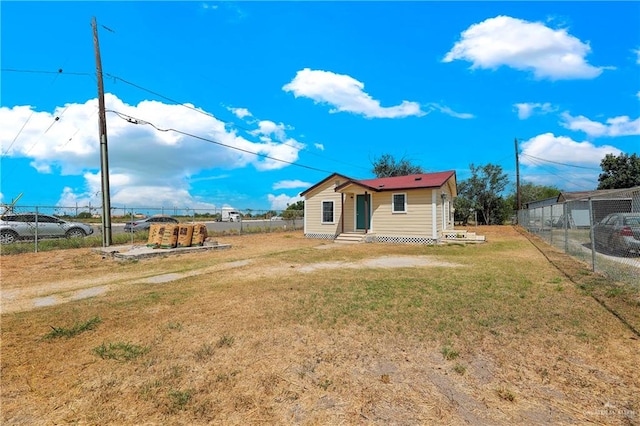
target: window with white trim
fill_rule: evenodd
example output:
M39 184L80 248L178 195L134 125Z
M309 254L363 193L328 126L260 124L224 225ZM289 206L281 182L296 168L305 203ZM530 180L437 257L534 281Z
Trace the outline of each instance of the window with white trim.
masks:
M322 223L334 223L334 202L332 201L322 201Z
M406 213L407 211L406 200L406 193L395 193L393 194L392 195L392 213Z

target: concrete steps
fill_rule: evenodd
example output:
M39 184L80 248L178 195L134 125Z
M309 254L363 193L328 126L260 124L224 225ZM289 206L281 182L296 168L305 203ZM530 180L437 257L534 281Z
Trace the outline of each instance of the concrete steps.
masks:
M334 240L335 243L349 244L356 243L361 243L365 241L366 234L362 233L354 232L345 232L337 236Z
M470 232L466 230L446 230L441 232L442 238L442 242L447 243L459 242L472 243L481 243L486 241L485 236L478 235L474 232Z

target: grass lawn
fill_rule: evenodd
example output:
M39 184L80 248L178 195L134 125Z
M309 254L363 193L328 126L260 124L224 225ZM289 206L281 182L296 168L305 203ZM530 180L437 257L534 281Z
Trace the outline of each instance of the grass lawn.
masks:
M105 258L88 248L2 256L1 392L2 424L305 424L445 424L502 425L525 424L637 424L640 420L640 304L637 292L590 273L587 267L534 239L530 240L512 226L477 228L488 240L482 245L421 246L382 244L343 245L304 238L301 232L219 237L219 242L233 245L229 250L129 261Z

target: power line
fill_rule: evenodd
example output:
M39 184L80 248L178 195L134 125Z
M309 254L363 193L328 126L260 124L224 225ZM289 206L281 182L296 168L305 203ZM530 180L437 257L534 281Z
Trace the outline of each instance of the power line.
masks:
M59 116L55 116L53 121L49 126L44 132L43 134L46 134L56 122L60 120L69 107L69 105L68 104Z
M144 87L140 85L127 80L109 73L104 74L115 81L119 81L141 90L159 97L165 100L188 109L215 119L225 124L234 126L234 127L245 131L252 134L254 131L241 126L236 123L222 119L212 114L201 109L197 108L164 95L158 92ZM305 148L306 152L315 156L349 166L369 171L370 169L320 155ZM291 147L298 148L283 141L282 144Z
M43 136L52 128L54 124L60 120L69 107L68 105L59 115L55 116L51 123L38 138L34 143L28 150L23 153L25 157L39 144ZM15 170L15 164L6 174L8 178ZM27 120L23 126L19 133L20 133L26 124L30 120ZM4 156L7 154L9 149L2 155ZM14 140L11 145L15 142L15 138ZM33 110L32 113L33 116ZM29 118L30 119L31 115Z
M82 127L83 128L78 127L71 137L64 143L63 144L58 146L59 149L64 147L69 143L69 141L70 143L80 130L86 128L86 125ZM95 115L99 112L97 107L92 114L87 118L87 122L91 122L90 121L93 117Z
M564 176L557 173L547 167L540 161L534 158L532 161L535 165L537 165L546 170L547 170L548 174L552 175L564 180L567 180L565 174ZM593 188L592 187L588 187L575 182L581 179L582 177L571 174L567 174L573 179L572 184L578 187L585 188L583 189L590 190ZM527 173L527 175L535 175L533 174Z
M35 110L31 110L31 112L27 119L23 124L14 138L7 148L2 154L2 157L6 156L26 126L27 124L30 120L35 112Z
M106 76L113 79L114 81L118 80L122 82L154 95L173 103L184 107L191 110L219 120L227 124L236 124L217 118L212 114L197 108L191 106L151 90L117 76L113 75L109 73L105 73ZM241 127L236 125L236 127L242 128ZM243 129L248 131L248 129Z
M522 157L526 157L544 162L560 165L568 167L571 167L583 169L595 171L600 171L602 170L590 167L580 166L563 163L548 160L522 153L522 154L519 155Z
M150 122L113 110L107 110L106 112L114 113L120 118L132 124L149 125L158 131L165 132L171 131L200 140L218 145L253 155L279 162L312 170L330 174L332 172L318 168L277 158L271 156L232 146L213 139L210 139L172 128L161 128Z
M35 110L31 110L31 112L14 138L7 148L2 154L1 157L3 157L7 155L9 151L12 147L21 134L28 123L31 119L35 112ZM58 77L63 70L59 69L55 74L55 76L52 80L49 86L48 90L50 90L53 85L57 80ZM46 133L49 129L59 118L57 118L47 129L44 133ZM35 71L26 71L22 70L25 72L37 72ZM67 110L68 106L63 112ZM47 72L48 74L53 72ZM38 140L36 144L40 141ZM32 147L29 151L34 147Z
M16 69L8 68L2 68L1 71L4 72L28 73L43 74L63 74L67 75L86 76L91 76L91 73L77 72L66 72L62 69L58 69L57 71L33 70Z
M120 81L138 89L154 95L180 106L215 119L223 123L245 131L252 134L254 131L239 125L234 122L225 120L203 110L189 105L137 84L115 75L108 73L103 73L108 77L116 81ZM2 71L9 72L44 74L56 74L56 77L61 74L81 76L94 76L90 73L76 72L64 72L61 68L57 71L36 70L22 69L2 68ZM314 152L308 149L303 149L309 154L351 167L369 171L369 168L357 165L327 157ZM17 139L24 128L31 118L30 116L18 133L3 155L6 155ZM282 141L281 144L298 149L293 145ZM324 170L312 168L312 169L329 173L333 173ZM255 153L249 152L250 154L261 155ZM176 129L170 129L179 133ZM272 158L277 161L285 161ZM105 27L106 30L113 31ZM30 114L33 115L34 111Z
M150 89L148 89L137 84L126 80L120 77L107 73L105 73L106 76L113 79L115 81L119 80L124 83L154 95L180 106L204 115L217 120L225 124L232 125L237 128L245 131L251 133L254 131L249 129L248 129L239 125L234 122L228 121L215 116L211 113L205 111L201 109L191 106L186 103L168 97ZM282 143L286 145L292 146L284 142Z
M32 149L40 143L41 139L51 128L55 123L59 121L63 114L67 111L68 107L68 105L62 112L59 116L55 116L52 122L42 134L36 141L24 154L26 157L31 151Z

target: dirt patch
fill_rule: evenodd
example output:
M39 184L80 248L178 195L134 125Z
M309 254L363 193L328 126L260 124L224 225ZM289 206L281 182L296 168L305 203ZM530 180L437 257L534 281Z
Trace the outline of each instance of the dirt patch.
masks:
M347 268L351 269L366 268L397 268L420 267L460 267L463 265L443 261L427 256L384 256L375 258L363 260L359 262L335 262L315 263L296 268L300 272L310 272L318 270L327 269Z
M239 260L220 264L214 267L204 267L181 273L168 273L139 278L132 274L109 274L98 279L94 278L64 282L50 282L44 285L4 291L0 289L0 294L2 298L2 313L8 313L17 312L64 303L85 298L96 297L130 284L164 284L194 276L249 266L252 262L248 260ZM284 268L280 266L258 266L262 274L288 274L294 271L305 273L326 269L394 268L429 267L459 267L463 265L442 261L430 256L382 256L355 262L324 262L314 263L302 266L292 265Z
M438 260L432 257L424 256L388 256L365 260L363 263L364 266L369 267L396 268L411 267L459 267L463 265Z

